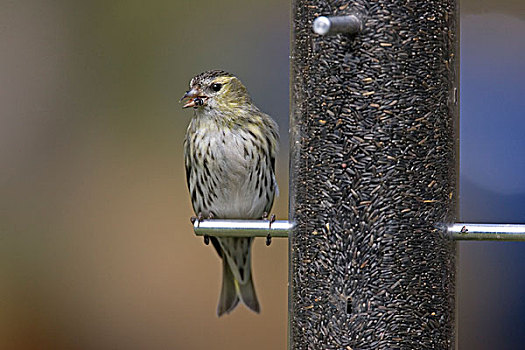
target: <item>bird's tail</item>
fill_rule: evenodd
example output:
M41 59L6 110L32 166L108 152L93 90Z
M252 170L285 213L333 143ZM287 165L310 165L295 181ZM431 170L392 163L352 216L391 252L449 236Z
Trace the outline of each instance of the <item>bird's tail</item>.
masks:
M226 313L231 312L237 305L239 301L237 294L235 283L236 281L227 262L225 258L222 259L223 272L223 276L221 292L218 305L217 312L219 317Z
M237 305L240 299L249 308L259 314L260 308L253 282L251 271L251 264L247 264L250 269L249 273L249 277L243 284L236 280L226 259L223 259L223 278L217 313L219 317L226 313L230 313Z

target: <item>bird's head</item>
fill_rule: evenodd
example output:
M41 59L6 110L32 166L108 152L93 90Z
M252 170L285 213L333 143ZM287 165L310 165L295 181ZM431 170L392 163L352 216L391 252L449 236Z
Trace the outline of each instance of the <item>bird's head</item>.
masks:
M246 89L239 79L233 75L224 71L218 70L210 70L202 73L194 77L190 82L190 89L184 95L181 100L185 102L183 108L191 107L202 110L211 109L216 109L220 111L227 111L252 103Z

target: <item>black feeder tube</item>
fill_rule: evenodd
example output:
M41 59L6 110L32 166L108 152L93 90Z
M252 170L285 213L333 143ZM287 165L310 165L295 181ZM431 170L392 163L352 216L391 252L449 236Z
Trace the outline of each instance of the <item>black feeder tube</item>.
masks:
M294 0L292 14L290 219L295 225L290 234L290 349L455 349L455 270L456 244L447 233L435 227L457 221L458 133L458 15L456 2L452 0L376 1L357 0L352 2ZM355 15L363 24L357 34L318 35L311 29L315 17Z

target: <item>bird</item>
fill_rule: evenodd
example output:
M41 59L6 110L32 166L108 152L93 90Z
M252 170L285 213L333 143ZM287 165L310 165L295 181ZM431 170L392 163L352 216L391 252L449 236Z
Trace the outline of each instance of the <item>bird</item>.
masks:
M183 108L194 108L193 116L188 126L184 141L184 156L187 184L193 209L199 218L232 219L259 219L266 218L271 209L278 190L275 174L275 160L278 150L279 136L277 123L254 104L246 88L240 80L234 75L222 70L209 70L197 75L191 79L188 90L181 99L184 103ZM252 311L259 313L260 307L255 290L251 265L251 248L254 238L224 237L209 237L222 262L222 285L217 310L219 317L234 310L241 300Z

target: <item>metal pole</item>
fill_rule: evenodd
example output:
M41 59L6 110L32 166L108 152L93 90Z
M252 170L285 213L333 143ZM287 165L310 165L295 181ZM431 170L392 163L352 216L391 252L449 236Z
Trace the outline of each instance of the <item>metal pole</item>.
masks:
M417 0L404 2L358 0L346 3L333 0L294 0L292 14L290 220L296 223L290 234L290 349L453 349L455 345L455 266L456 244L444 230L435 229L438 223L455 223L457 215L457 85L458 81L457 30L457 8L454 0ZM354 15L363 23L359 34L339 34L322 36L313 32L312 23L316 17Z
M203 236L205 235L219 237L267 237L269 233L271 237L288 237L289 232L293 227L293 223L283 220L278 220L273 222L260 220L204 220L200 221L196 220L193 225L195 234L199 236Z
M455 223L447 227L447 231L455 240L484 241L525 241L525 224L492 224L464 223Z
M197 236L236 237L267 237L288 238L290 232L294 227L294 223L286 220L279 220L271 222L267 220L223 220L214 219L200 221L195 220L194 225L194 231ZM448 225L440 224L436 226L438 234L446 233L452 239L458 241L525 241L525 224L469 223L453 223Z
M330 16L332 17L321 16L316 18L313 23L313 30L316 34L325 35L331 35L339 33L354 34L358 33L362 28L362 23L360 19L355 15L348 15L346 16Z

